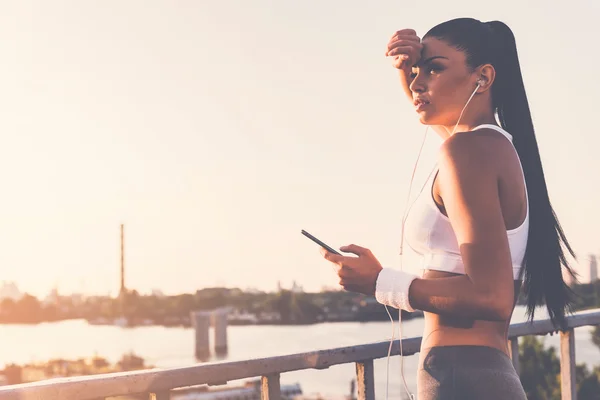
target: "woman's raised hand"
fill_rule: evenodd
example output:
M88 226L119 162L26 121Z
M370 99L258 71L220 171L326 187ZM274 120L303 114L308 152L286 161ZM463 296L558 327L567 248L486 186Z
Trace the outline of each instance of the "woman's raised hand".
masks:
M395 68L408 70L420 60L422 48L421 40L417 35L415 30L411 29L404 29L396 32L389 41L386 51L386 56L394 58L392 63Z

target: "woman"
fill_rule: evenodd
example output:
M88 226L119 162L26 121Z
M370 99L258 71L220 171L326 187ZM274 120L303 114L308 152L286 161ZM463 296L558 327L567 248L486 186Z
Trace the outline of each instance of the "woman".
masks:
M418 383L419 399L527 399L509 357L507 334L512 314L523 279L529 316L533 319L534 307L545 303L552 321L563 327L570 302L570 290L563 280L562 267L573 276L562 249L563 245L574 256L550 204L517 54L513 33L504 23L496 21L486 23L463 17L433 27L420 41L414 30L401 30L392 37L386 52L400 72L402 86L414 104L422 123L431 126L442 137L437 166L412 207L406 221L406 241L423 259L421 277L381 266L369 250L355 245L340 248L359 257L345 257L323 252L325 258L337 265L341 285L346 289L376 296L378 302L408 311L424 310L425 324L419 360Z

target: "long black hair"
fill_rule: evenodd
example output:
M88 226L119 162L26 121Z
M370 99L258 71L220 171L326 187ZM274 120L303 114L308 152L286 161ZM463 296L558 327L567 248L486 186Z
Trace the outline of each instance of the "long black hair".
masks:
M527 305L527 316L533 320L536 307L546 303L550 318L555 325L566 326L565 313L571 311L572 291L563 279L562 267L575 279L575 275L567 260L563 247L575 258L575 255L563 231L550 202L528 102L522 77L514 34L507 25L499 21L483 22L470 18L460 18L441 23L430 30L423 38L431 37L441 40L465 53L468 67L474 71L478 66L489 63L496 69L496 75L491 90L493 107L501 127L513 135L513 142L522 164L528 190L530 223L527 248L525 254L524 265L519 278L524 280L524 289Z

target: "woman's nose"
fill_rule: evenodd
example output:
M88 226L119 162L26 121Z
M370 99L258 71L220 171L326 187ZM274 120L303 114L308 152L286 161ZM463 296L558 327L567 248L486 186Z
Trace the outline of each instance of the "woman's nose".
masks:
M424 83L422 79L419 79L419 75L413 79L413 80L409 86L409 89L414 93L422 93L425 91L425 87Z

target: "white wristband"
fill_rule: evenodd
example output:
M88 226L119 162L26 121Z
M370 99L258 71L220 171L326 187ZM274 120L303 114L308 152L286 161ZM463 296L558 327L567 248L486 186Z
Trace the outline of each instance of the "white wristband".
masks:
M410 274L402 271L388 268L383 268L380 272L377 278L375 296L377 301L382 304L391 306L411 312L416 311L411 306L409 302L409 288L413 280L417 278L417 275Z

